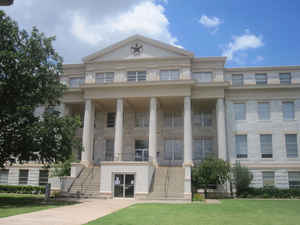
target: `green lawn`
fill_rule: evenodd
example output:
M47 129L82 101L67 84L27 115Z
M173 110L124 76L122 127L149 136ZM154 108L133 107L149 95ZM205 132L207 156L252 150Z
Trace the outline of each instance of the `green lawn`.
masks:
M137 204L121 210L117 212L98 219L87 224L92 225L144 225L300 225L300 200L223 200L221 204L206 204L202 203L182 204Z
M46 209L73 204L76 202L57 201L53 200L52 200L47 203L44 200L44 196L42 195L17 194L8 194L0 193L0 218L15 215L20 214L37 211L41 210Z

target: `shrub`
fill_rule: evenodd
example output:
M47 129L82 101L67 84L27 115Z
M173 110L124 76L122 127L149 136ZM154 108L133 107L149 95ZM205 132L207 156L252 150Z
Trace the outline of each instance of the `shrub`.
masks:
M261 188L249 188L245 190L244 189L241 193L237 194L238 197L245 198L300 198L300 189L281 189L274 187L265 187Z
M30 186L12 185L0 185L0 193L10 193L27 194L41 194L45 193L45 187L41 186Z
M234 183L236 188L236 192L238 196L243 192L244 192L249 189L249 186L253 178L253 176L252 174L247 167L240 165L240 164L238 161L235 166L232 170L233 178L233 183Z
M204 201L205 198L203 194L197 193L196 192L193 196L193 201Z

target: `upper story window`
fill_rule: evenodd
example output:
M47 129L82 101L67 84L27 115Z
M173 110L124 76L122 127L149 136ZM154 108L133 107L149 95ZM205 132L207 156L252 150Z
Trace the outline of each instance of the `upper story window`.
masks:
M270 120L270 103L266 102L260 102L262 103L258 103L258 114L259 120Z
M255 76L257 86L258 85L266 85L267 83L267 74L256 74Z
M147 75L146 71L129 71L127 74L127 81L129 82L133 82L146 81L146 73Z
M198 82L206 82L204 83L212 82L212 72L196 72L192 74L192 78Z
M239 158L247 158L248 156L248 150L247 139L247 135L236 135L235 137L235 141L236 157Z
M279 76L280 80L280 84L291 84L291 74L289 73L280 73Z
M244 78L243 74L233 74L232 77L232 85L235 86L243 86L244 84Z
M160 73L160 80L179 80L179 74L180 76L179 70L161 70Z
M286 153L288 158L297 158L298 156L298 149L297 138L297 134L286 134L285 137Z
M262 134L264 135L260 135L260 141L261 153L261 157L264 158L272 158L272 135L270 134Z
M84 84L84 82L85 78L83 77L74 77L69 79L69 84L71 88L76 88L80 87L80 85Z
M114 140L112 139L106 139L105 142L105 160L108 161L114 161Z
M113 128L115 125L115 119L116 113L114 112L108 112L107 115L107 127L109 128Z
M148 151L148 140L135 140L135 161L148 161L149 156Z
M137 112L136 111L135 116L136 127L143 128L149 127L149 113L147 112Z
M169 128L182 127L183 120L182 115L182 114L178 112L165 112L164 115L164 127Z
M212 113L210 112L194 112L193 117L193 124L197 126L204 127L211 127L212 125Z
M114 72L106 72L104 73L97 73L96 76L96 83L112 83L114 80Z
M283 109L283 119L286 120L293 120L295 116L294 102L284 102L282 103Z
M164 160L182 160L183 158L183 145L182 140L174 139L166 139L164 142Z
M235 103L234 106L234 110L235 120L245 120L246 118L246 104L244 103Z

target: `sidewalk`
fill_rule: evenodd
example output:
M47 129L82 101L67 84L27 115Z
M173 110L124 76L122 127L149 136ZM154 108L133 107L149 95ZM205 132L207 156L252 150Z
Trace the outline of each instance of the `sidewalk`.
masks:
M96 219L136 203L136 201L132 200L113 200L91 199L87 199L83 203L70 206L59 207L51 209L30 213L13 216L0 219L0 224L3 225L80 225Z

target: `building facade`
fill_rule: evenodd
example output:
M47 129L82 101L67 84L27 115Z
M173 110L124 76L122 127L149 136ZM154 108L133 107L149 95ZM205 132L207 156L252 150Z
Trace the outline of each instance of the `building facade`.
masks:
M196 58L191 52L141 36L136 35L84 58L82 64L64 65L63 83L69 87L63 96L61 109L63 114L80 115L84 126L77 132L82 139L84 150L79 157L82 163L73 165L72 172L74 179L69 190L87 180L92 180L98 194L104 197L112 197L159 198L163 197L191 199L191 167L208 156L215 156L234 164L238 161L249 167L254 176L252 186L259 187L271 185L281 188L300 187L300 160L299 156L300 116L300 66L225 68L226 57L216 57ZM223 186L217 190L228 192L228 186ZM97 176L91 176L96 170Z

